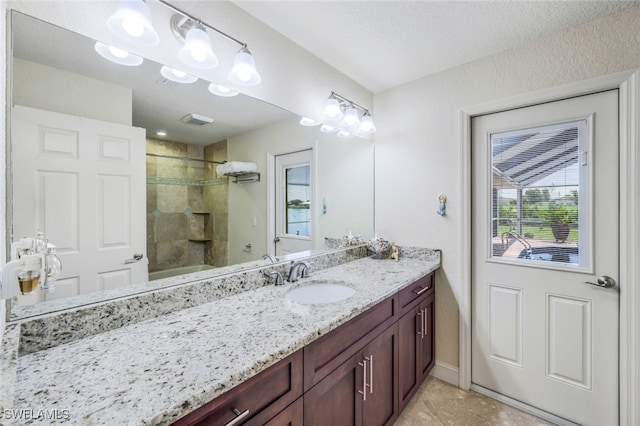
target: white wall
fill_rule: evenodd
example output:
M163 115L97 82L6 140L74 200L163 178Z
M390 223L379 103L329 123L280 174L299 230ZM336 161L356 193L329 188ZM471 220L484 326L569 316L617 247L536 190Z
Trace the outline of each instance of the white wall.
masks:
M467 107L507 97L640 67L640 6L625 12L594 21L508 51L503 52L375 95L376 122L378 129L376 136L376 193L375 198L376 226L379 232L404 244L443 249L443 267L437 274L438 290L436 304L436 360L458 366L458 299L462 287L461 208L461 134L460 111ZM443 217L436 214L439 193L448 195L447 216Z
M259 259L261 255L268 252L267 238L269 225L266 221L268 206L268 175L267 154L276 155L312 148L315 152L317 185L315 198L312 203L317 223L315 243L315 248L324 247L324 237L341 237L347 228L360 232L369 237L373 229L373 143L358 138L340 139L332 134L321 133L318 127L305 127L298 124L298 119L281 122L228 140L228 160L233 161L248 161L256 163L261 174L260 183L229 184L228 206L229 232L229 264ZM328 202L327 214L321 214L321 201L326 195ZM243 249L249 242L252 246L251 253L244 253ZM252 216L257 218L257 226L253 227L251 223Z
M13 104L25 106L126 125L132 125L132 90L127 88L21 59L14 59L13 90Z

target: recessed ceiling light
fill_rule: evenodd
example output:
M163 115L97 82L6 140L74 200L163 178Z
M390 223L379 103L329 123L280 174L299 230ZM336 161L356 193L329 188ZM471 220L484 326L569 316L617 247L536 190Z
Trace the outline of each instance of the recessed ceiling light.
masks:
M159 136L165 136L168 134L164 131L158 131L156 134Z

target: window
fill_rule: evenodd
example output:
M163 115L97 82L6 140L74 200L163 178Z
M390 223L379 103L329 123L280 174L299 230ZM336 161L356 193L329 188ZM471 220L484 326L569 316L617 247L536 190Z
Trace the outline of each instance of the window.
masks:
M310 236L310 230L311 214L310 216L311 198L310 165L302 165L287 168L285 173L286 207L285 233L291 235Z
M496 260L509 260L529 262L552 263L556 266L560 265L585 267L587 260L586 252L587 228L586 223L588 195L587 174L587 120L573 122L492 134L490 138L492 175L491 184L491 259Z

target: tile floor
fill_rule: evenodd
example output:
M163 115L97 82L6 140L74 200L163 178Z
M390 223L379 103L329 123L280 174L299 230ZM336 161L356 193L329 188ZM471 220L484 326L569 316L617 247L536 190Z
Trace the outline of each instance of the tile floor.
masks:
M474 392L465 391L440 380L430 376L426 380L393 426L439 426L444 425L467 426L490 426L494 425L509 426L524 426L551 425L553 424Z

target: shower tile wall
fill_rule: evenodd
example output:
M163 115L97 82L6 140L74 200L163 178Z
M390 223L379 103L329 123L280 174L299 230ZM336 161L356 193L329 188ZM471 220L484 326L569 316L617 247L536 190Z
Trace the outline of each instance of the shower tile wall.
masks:
M213 238L214 229L210 223L214 204L209 200L205 201L205 190L210 184L227 187L227 182L219 179L209 183L207 176L212 168L215 177L215 165L194 161L147 156L147 250L150 272L190 265L196 265L205 263L214 264L216 258L220 256L226 258L226 241L224 253L217 255ZM147 139L147 153L201 159L205 159L205 147L172 142ZM216 208L226 212L226 195ZM226 230L226 223L217 227ZM226 160L226 141L223 155Z

